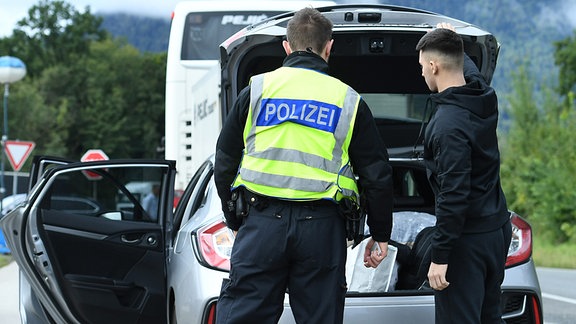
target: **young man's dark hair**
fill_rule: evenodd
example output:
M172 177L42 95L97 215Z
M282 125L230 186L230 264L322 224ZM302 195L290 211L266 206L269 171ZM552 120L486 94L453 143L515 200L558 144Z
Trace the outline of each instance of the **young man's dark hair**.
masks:
M449 64L455 68L462 70L464 58L464 50L462 38L456 33L448 29L439 28L425 34L420 40L416 46L416 50L442 57L445 64Z
M424 161L428 171L431 186L436 196L435 213L437 220L431 244L431 263L428 273L429 284L435 291L436 323L501 323L501 284L504 278L505 263L511 238L511 227L505 198L500 183L500 156L496 131L498 119L498 100L494 89L489 86L470 58L464 54L462 39L450 24L439 24L438 28L431 31L422 37L416 48L419 52L419 62L422 68L422 75L431 91L429 103L434 110L426 128L424 139Z

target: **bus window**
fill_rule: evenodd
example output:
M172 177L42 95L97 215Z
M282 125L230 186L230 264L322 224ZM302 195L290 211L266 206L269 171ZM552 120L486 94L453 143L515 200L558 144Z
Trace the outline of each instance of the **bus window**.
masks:
M185 27L181 57L182 60L218 60L219 53L218 48L221 43L229 37L241 29L249 25L259 22L282 12L275 11L263 12L254 11L256 12L220 12L190 13L186 18L186 23Z

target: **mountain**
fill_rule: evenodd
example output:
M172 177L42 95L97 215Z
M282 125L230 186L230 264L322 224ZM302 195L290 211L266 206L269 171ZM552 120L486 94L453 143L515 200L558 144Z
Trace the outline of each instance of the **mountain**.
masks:
M167 51L170 28L170 20L158 18L121 13L103 14L99 15L103 18L102 28L109 32L112 36L126 39L128 43L132 45L143 52L163 52Z
M576 1L550 0L546 1L534 0L441 0L388 0L387 4L416 8L434 12L468 22L487 30L496 36L501 46L498 64L493 81L493 86L501 93L509 93L511 89L511 77L521 64L526 66L526 70L538 81L548 83L557 81L557 69L554 64L554 42L571 36L576 27ZM170 23L168 19L153 18L126 14L103 14L103 27L113 36L125 38L131 44L142 51L158 52L167 51ZM339 2L359 3L357 0L340 0Z

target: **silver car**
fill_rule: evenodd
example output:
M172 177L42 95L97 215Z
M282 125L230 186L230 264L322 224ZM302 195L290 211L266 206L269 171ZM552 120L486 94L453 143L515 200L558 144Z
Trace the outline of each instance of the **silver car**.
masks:
M228 277L230 255L235 235L224 225L221 206L213 181L213 159L208 159L193 176L177 207L173 210L175 164L171 161L115 160L78 163L38 157L31 172L31 188L26 203L8 214L1 223L14 257L21 270L21 315L25 323L214 323L216 306L222 280ZM395 206L393 236L394 240L409 246L423 228L434 224L434 200L419 153L421 147L417 145L428 90L420 73L415 45L421 36L439 22L449 21L464 38L466 51L487 79L491 81L500 47L492 34L470 24L432 13L415 9L380 5L341 5L320 9L334 24L334 47L330 60L331 72L361 93L371 108L390 154L395 178ZM432 291L425 287L397 288L403 274L401 260L395 252L375 271L356 266L361 246L349 249L347 264L348 291L344 315L344 323L378 323L384 320L393 323L434 323L434 300ZM222 80L222 108L226 112L251 75L273 69L281 65L284 55L281 44L290 14L284 14L245 29L228 40L221 46ZM503 317L507 323L542 323L541 293L532 258L531 226L512 211L513 237L508 256L502 301ZM152 220L125 185L132 181L154 181L161 184L158 220ZM52 209L49 201L54 194L92 197L103 208L97 216ZM280 323L295 323L287 299ZM120 191L132 202L131 208L116 209ZM95 181L84 177L87 171L99 174L102 179Z

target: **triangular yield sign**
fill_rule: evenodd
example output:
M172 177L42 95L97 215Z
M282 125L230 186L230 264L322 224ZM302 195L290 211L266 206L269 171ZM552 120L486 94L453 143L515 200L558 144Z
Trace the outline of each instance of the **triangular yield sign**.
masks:
M22 166L35 146L35 142L19 141L5 141L5 150L8 157L11 165L14 171L19 171Z

